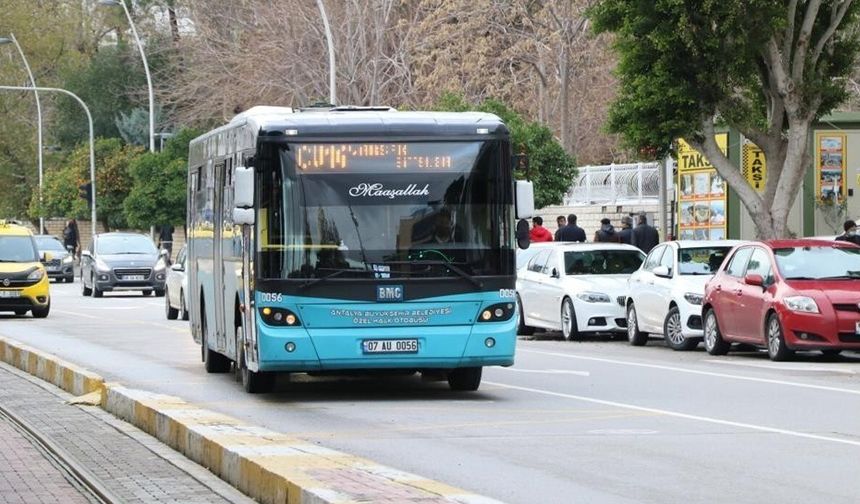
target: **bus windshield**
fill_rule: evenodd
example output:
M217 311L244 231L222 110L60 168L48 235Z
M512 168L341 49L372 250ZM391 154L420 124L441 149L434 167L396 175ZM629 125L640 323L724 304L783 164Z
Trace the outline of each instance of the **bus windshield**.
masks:
M321 278L330 276L383 278L513 274L513 252L510 245L512 224L510 193L511 176L501 169L502 143L497 141L481 142L446 142L290 144L263 161L263 174L258 192L260 196L257 236L257 247L261 260L260 274L265 278Z

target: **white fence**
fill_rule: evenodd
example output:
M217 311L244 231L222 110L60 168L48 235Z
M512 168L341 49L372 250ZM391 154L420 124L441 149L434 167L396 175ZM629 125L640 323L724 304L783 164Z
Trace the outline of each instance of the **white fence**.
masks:
M573 184L563 197L563 205L568 206L578 206L598 204L646 204L659 202L659 175L660 163L654 162L647 163L619 164L580 167L577 176Z

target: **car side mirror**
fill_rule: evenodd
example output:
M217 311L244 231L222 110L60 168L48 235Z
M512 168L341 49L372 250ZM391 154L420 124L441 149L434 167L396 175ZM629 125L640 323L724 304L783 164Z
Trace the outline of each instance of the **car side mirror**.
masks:
M180 263L176 263L172 265L171 268L174 271L181 272L185 271L185 270L184 266Z
M755 286L764 287L764 280L762 276L757 274L747 274L744 278L745 284Z
M561 277L559 272L557 268L553 268L551 272L551 277L556 279Z
M659 277L666 278L672 278L672 273L670 268L664 265L656 266L653 271L654 275Z
M84 257L92 258L92 253L88 250L84 250L81 252L81 256Z

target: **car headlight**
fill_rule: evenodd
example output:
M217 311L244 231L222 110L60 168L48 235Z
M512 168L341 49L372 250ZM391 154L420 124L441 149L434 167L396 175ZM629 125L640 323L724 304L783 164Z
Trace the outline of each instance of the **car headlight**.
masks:
M791 296L783 299L784 305L790 310L803 313L820 313L818 306L814 299L806 296Z
M97 258L95 263L98 270L104 272L109 272L110 268L102 259L98 258Z
M703 295L701 294L690 292L686 292L688 293L684 293L684 299L689 303L693 305L702 305L703 301Z
M27 279L30 280L40 280L43 278L44 274L43 270L38 268L37 268L28 275Z
M73 257L70 255L66 255L62 260L62 262L66 264L74 262L73 261Z
M590 303L610 303L610 297L606 294L597 292L593 292L585 291L587 292L578 293L577 296L580 300Z

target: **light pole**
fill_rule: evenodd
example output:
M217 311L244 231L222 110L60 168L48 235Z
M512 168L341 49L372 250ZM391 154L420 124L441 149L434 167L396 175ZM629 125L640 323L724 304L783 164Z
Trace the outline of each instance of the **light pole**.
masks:
M147 81L149 101L149 146L150 152L155 152L155 116L154 93L150 72L144 49L129 10L124 0L99 0L99 5L108 6L115 6L120 5L123 9L138 47L143 64Z
M33 73L26 57L21 47L13 33L10 33L8 38L4 37L0 37L0 45L13 44L16 48L23 62L29 77L31 86L33 88L37 107L37 131L38 145L37 149L39 188L39 206L40 234L44 234L44 217L42 208L43 198L43 155L42 116L40 99Z
M333 39L328 19L322 0L317 0L317 3L324 26L325 33L327 41L329 58L329 67L330 103L334 107L336 104L336 88L335 77L336 73L335 68L335 55L333 43Z
M65 89L45 87L0 86L0 90L15 91L27 91L56 92L65 94L75 99L83 108L87 116L89 129L90 156L91 198L91 213L92 235L95 236L96 232L96 191L95 168L94 141L94 132L92 116L89 109L84 101L75 94Z

